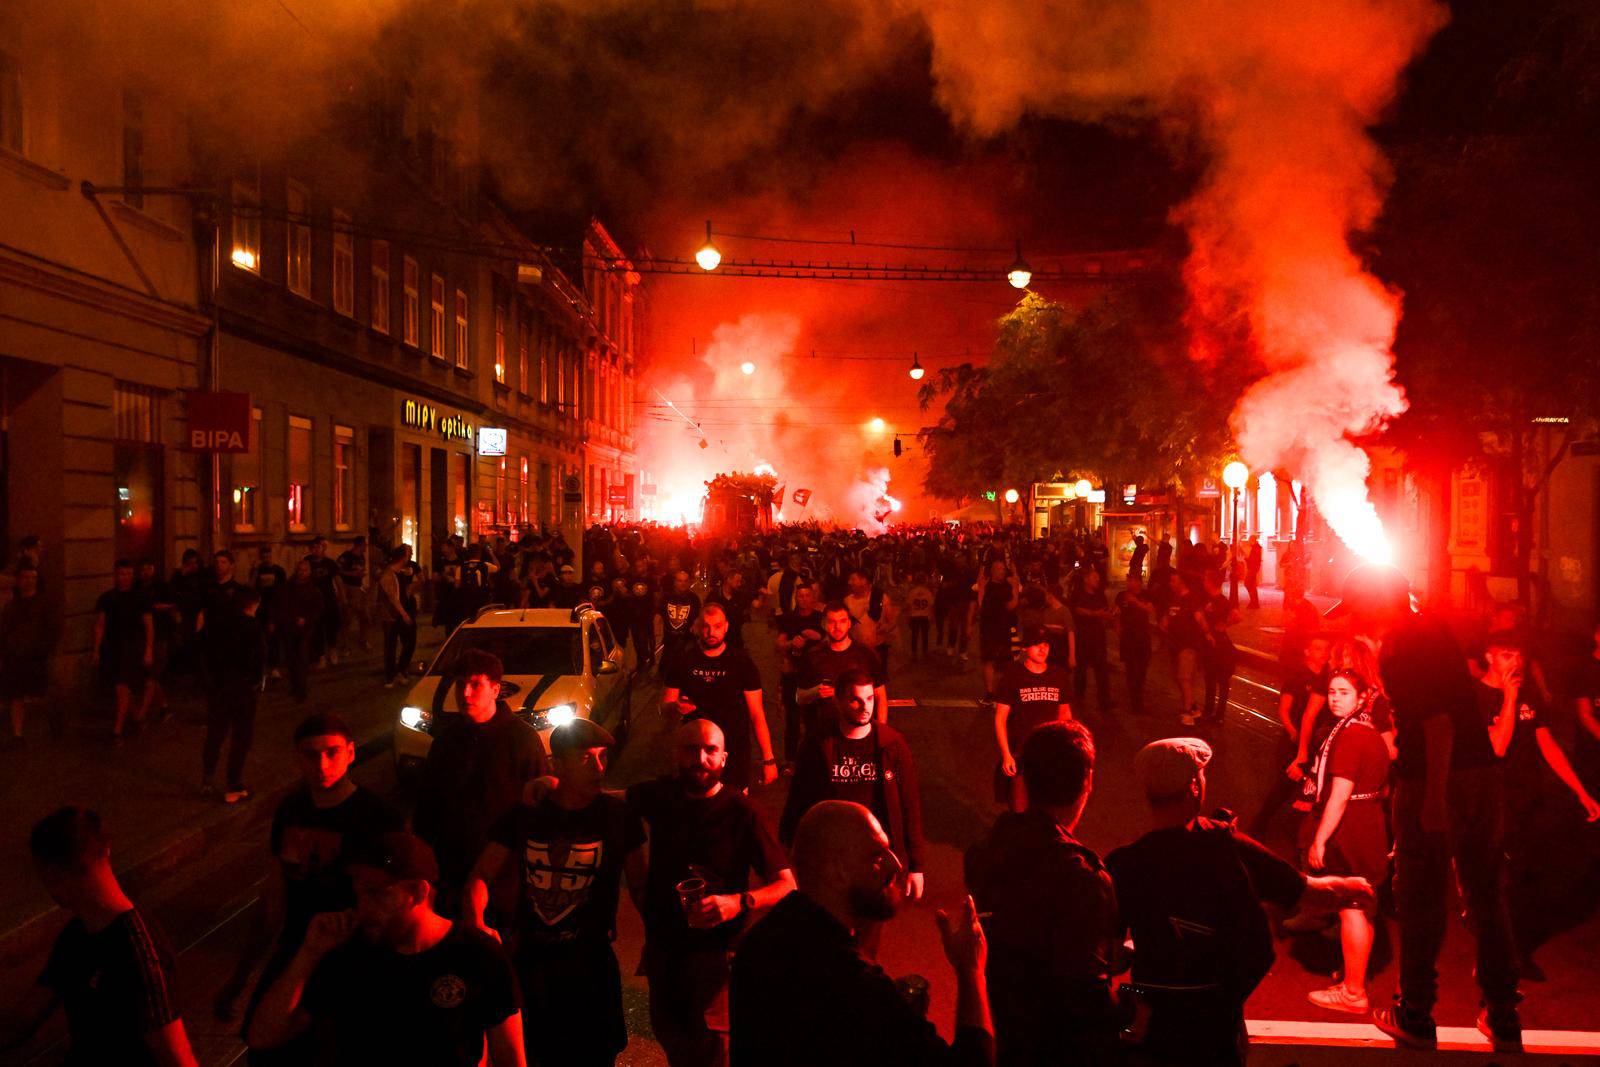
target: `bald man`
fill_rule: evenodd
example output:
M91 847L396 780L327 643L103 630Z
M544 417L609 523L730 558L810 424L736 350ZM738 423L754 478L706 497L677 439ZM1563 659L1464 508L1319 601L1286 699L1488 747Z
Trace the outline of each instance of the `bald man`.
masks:
M886 1064L988 1066L994 1063L994 1042L984 973L987 949L970 897L953 916L939 910L936 916L946 956L955 971L958 988L954 1044L946 1044L930 1022L899 993L891 977L859 952L860 933L893 916L903 895L900 864L876 818L861 804L830 800L813 805L797 826L792 855L798 890L784 897L743 939L734 959L729 993L731 1031L730 1062L734 1067L808 1067L822 1062L839 1067L882 1067Z
M645 923L644 969L649 981L651 1023L672 1067L720 1067L728 1062L727 990L733 942L754 919L794 889L795 881L769 819L745 794L722 783L727 757L722 730L709 719L690 719L679 726L674 735L675 774L628 788L626 801L648 829L648 859L627 866L629 889ZM693 878L703 886L678 886Z
M723 780L730 788L742 792L751 785L751 752L759 754L760 784L769 784L777 779L777 765L764 712L761 676L748 651L728 645L730 622L723 604L707 603L695 625L697 644L671 665L664 682L662 705L667 714L685 719L708 718L724 733L727 754Z

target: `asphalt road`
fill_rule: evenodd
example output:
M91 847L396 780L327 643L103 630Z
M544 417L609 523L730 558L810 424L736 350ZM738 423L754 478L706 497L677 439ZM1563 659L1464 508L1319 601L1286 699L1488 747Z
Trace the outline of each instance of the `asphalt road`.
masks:
M940 951L931 913L961 898L961 852L982 834L994 815L990 782L994 761L990 718L977 706L982 687L976 666L961 667L939 659L910 665L899 650L890 686L892 722L907 735L922 777L930 854L926 901L907 908L885 931L879 960L891 974L919 973L931 979L931 1017L947 1031L953 1013L954 985ZM193 1039L206 1065L242 1062L241 1048L231 1028L210 1017L209 997L228 970L244 932L245 915L269 869L264 835L214 848L144 901L165 925L180 954L180 993ZM1150 715L1134 718L1123 708L1101 711L1091 697L1075 712L1094 731L1098 752L1095 788L1078 835L1102 853L1142 833L1144 809L1131 784L1131 756L1149 739L1183 733L1175 718L1178 702L1170 671L1158 653L1149 688ZM1234 687L1228 719L1212 737L1217 752L1211 775L1211 803L1253 814L1275 768L1274 694L1268 677L1246 666ZM1600 958L1600 922L1592 908L1583 920L1545 945L1537 955L1550 980L1527 986L1523 1020L1529 1029L1593 1030L1600 989L1593 961ZM1359 1020L1322 1011L1305 1002L1305 992L1329 984L1338 944L1313 938L1279 943L1279 962L1252 1000L1248 1014L1262 1026L1301 1035L1307 1023L1319 1034ZM668 724L656 711L660 687L642 678L635 690L635 729L611 770L611 785L618 788L669 770ZM1471 939L1458 922L1453 922L1441 967L1442 993L1437 1015L1442 1026L1471 1027L1477 998L1471 982ZM635 1067L665 1063L649 1032L643 978L628 977L625 992L632 1042L619 1063ZM1276 1044L1259 1048L1253 1063L1351 1062L1373 1053ZM747 627L748 642L768 682L769 719L775 740L781 738L781 713L776 706L776 669L766 623L756 620ZM624 894L619 921L618 953L629 975L642 949L642 928ZM391 759L385 752L360 765L357 778L384 794L399 796ZM1396 970L1379 949L1383 969L1369 985L1375 1003L1387 1002ZM776 818L786 788L781 781L757 794ZM1284 819L1270 842L1290 855L1292 825ZM402 691L377 691L371 697L400 705ZM1123 697L1121 678L1113 669L1114 695ZM33 1062L54 1062L59 1050Z

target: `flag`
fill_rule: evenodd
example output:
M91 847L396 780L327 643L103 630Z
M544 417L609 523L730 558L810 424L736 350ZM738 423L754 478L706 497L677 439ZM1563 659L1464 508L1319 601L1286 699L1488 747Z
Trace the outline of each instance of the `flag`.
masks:
M794 491L792 499L798 505L805 508L813 492L809 489L801 488Z

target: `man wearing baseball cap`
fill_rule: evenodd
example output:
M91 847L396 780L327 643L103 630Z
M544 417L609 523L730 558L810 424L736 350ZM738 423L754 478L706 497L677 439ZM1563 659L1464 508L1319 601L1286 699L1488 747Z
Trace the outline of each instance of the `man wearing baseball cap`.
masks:
M620 972L613 946L619 893L625 867L630 885L643 887L647 872L641 847L646 835L638 814L631 811L622 796L601 789L613 736L589 719L577 719L552 731L549 741L552 769L559 782L554 790L509 812L490 832L489 841L468 881L464 896L465 922L486 931L490 887L506 869L515 871L518 890L514 911L499 924L506 933L529 1016L542 1024L526 1037L529 1060L541 1064L610 1064L627 1045Z
M1395 842L1395 892L1400 926L1399 991L1394 1006L1374 1013L1374 1023L1400 1045L1423 1050L1437 1047L1436 1028L1432 1013L1437 994L1437 961L1446 931L1452 866L1478 947L1476 974L1486 1006L1477 1023L1499 1053L1521 1051L1517 960L1506 899L1502 776L1477 704L1477 689L1459 643L1441 619L1412 611L1408 580L1394 567L1365 565L1352 569L1328 618L1348 618L1351 633L1377 652L1381 682L1393 710L1398 754L1393 766L1392 816Z
M464 1067L480 1064L486 1039L494 1065L525 1065L520 1001L511 966L501 947L485 934L437 914L431 906L439 869L432 850L421 839L404 832L391 832L378 837L347 863L358 898L355 909L314 915L298 954L261 1000L248 1030L251 1049L276 1047L295 1038L321 1020L328 1021L336 1063L424 1063Z
M1008 667L998 682L995 694L994 729L999 756L994 778L995 802L1016 813L1024 808L1024 792L1019 774L1018 760L1025 740L1034 728L1046 722L1071 720L1072 715L1068 693L1071 679L1065 667L1052 664L1053 645L1048 630L1041 624L1026 624L1021 631L1022 657Z
M1227 822L1201 816L1206 804L1206 769L1213 752L1205 740L1182 736L1148 743L1135 757L1135 775L1148 803L1152 830L1106 857L1124 921L1136 946L1129 991L1138 1006L1132 1033L1142 1052L1155 1062L1223 1064L1242 1063L1248 1042L1244 1025L1244 1003L1274 962L1274 946L1263 900L1288 910L1298 907L1329 908L1373 901L1373 889L1364 878L1308 877Z

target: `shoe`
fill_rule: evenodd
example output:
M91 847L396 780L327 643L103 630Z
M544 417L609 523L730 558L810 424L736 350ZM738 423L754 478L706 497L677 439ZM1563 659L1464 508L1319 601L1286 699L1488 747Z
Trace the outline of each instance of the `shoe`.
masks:
M225 803L230 805L238 803L247 799L251 796L251 792L248 788L242 787L235 789L231 789L223 794L223 799Z
M1308 1001L1314 1005L1328 1010L1360 1015L1368 1014L1370 1007L1366 994L1352 994L1342 982L1324 989L1312 991L1308 995Z
M1188 728L1197 725L1201 718L1195 710L1191 709L1180 715L1180 723Z
M1408 1018L1402 1004L1398 1001L1391 1007L1380 1009L1372 1014L1372 1022L1381 1031L1393 1039L1397 1047L1430 1051L1437 1049L1437 1028L1431 1017Z
M1493 1050L1498 1053L1522 1053L1524 1049L1520 1020L1514 1008L1504 1012L1495 1012L1492 1016L1488 1009L1480 1012L1477 1019L1477 1029L1490 1040Z

